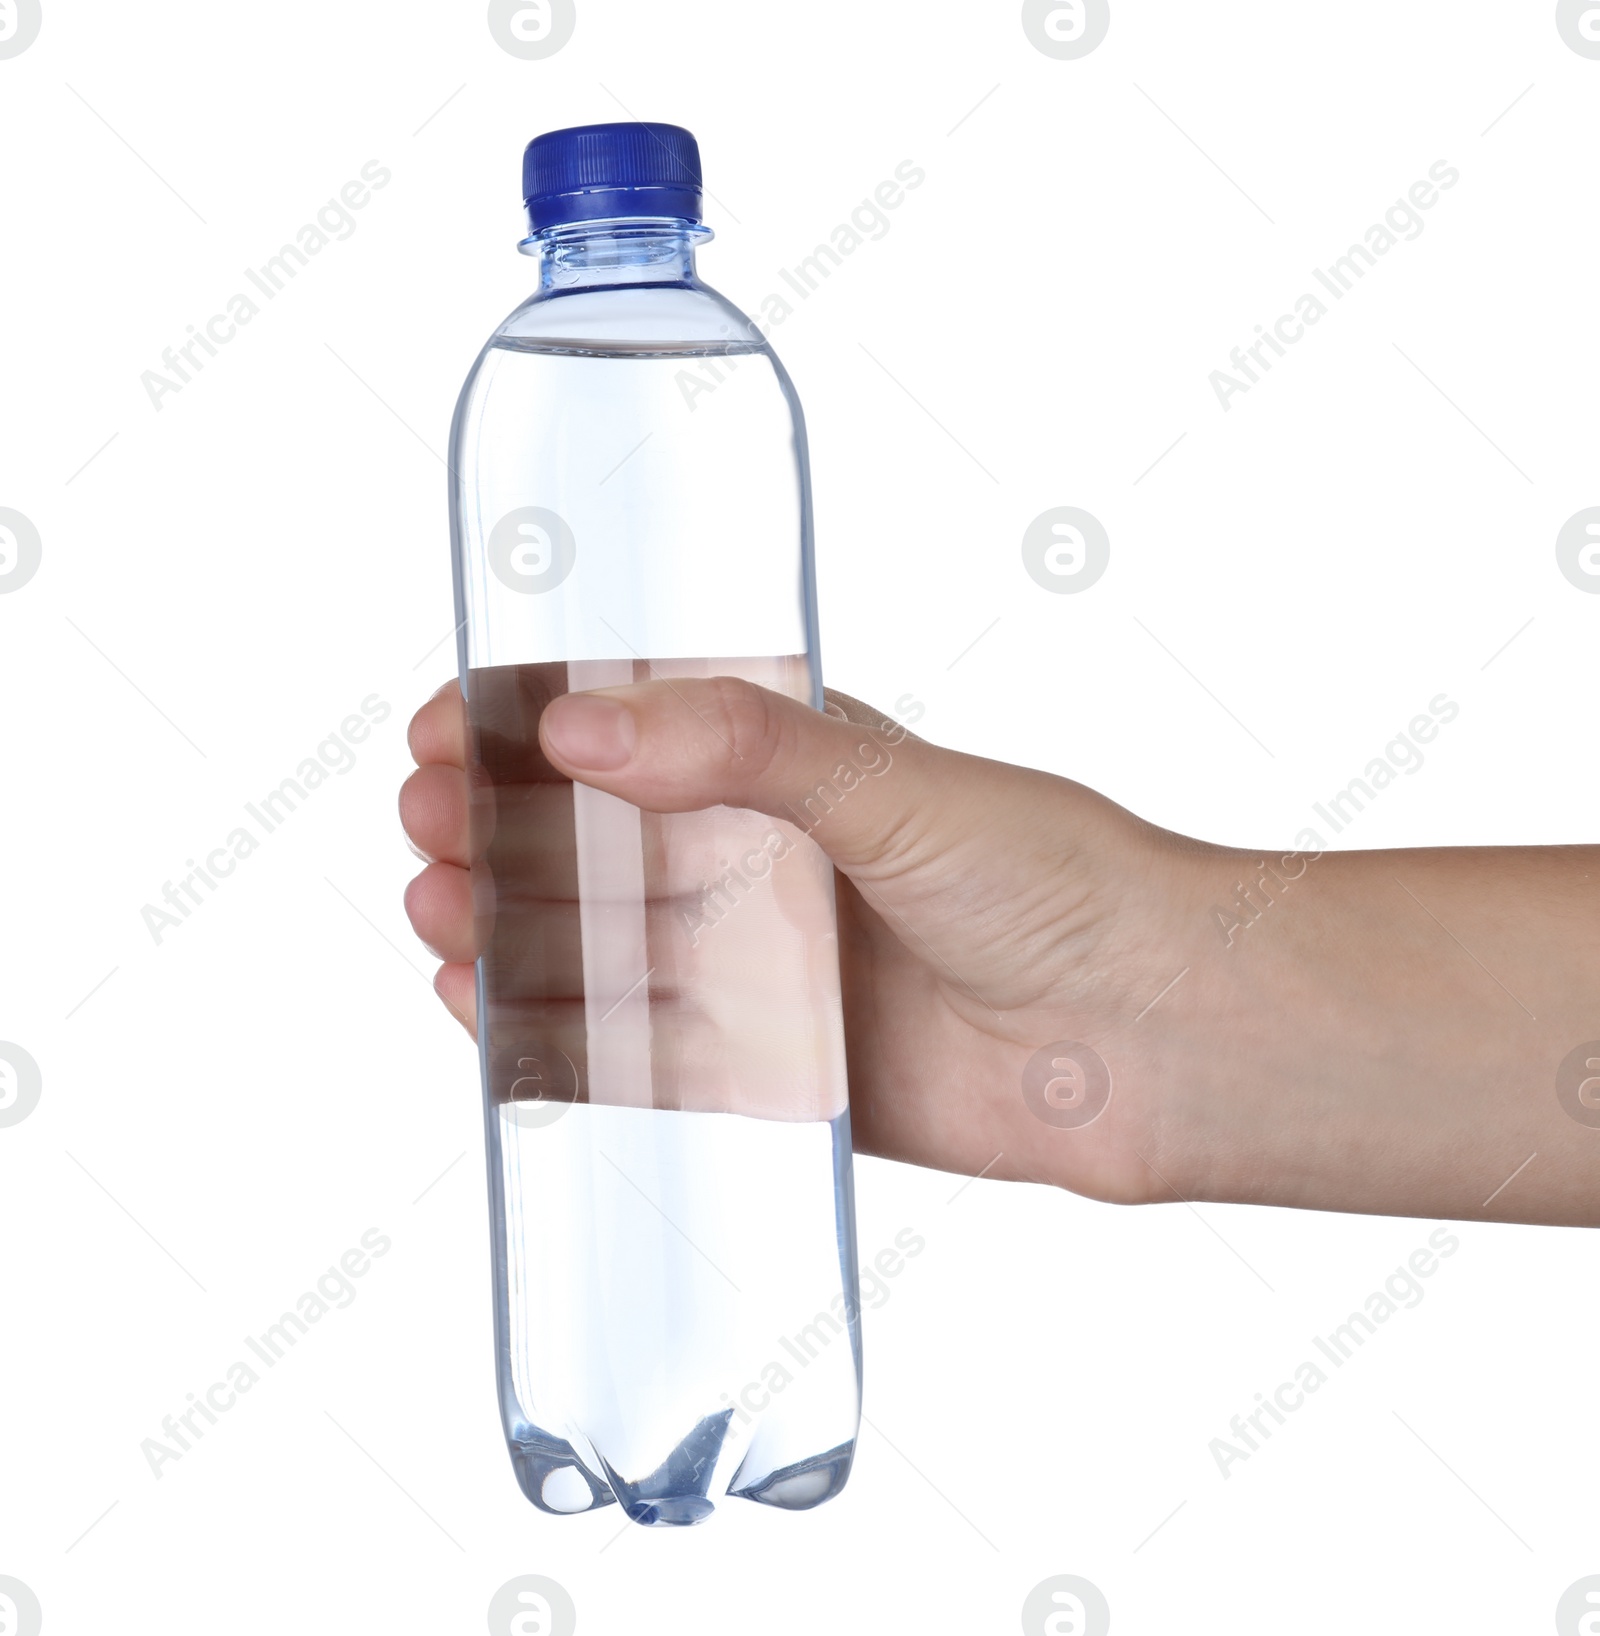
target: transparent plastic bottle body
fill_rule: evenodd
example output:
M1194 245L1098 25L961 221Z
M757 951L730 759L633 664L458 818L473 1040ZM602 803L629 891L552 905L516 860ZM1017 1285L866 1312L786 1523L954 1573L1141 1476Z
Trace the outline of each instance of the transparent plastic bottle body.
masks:
M649 679L738 676L820 707L804 422L784 371L745 317L696 279L692 252L706 230L682 221L637 219L554 229L536 239L541 288L492 336L463 388L452 436L452 512L461 680L468 708L480 1056L485 1097L500 1403L513 1463L525 1494L543 1510L566 1514L619 1500L637 1522L698 1523L725 1494L798 1509L829 1499L847 1480L858 1423L861 1363L849 1132L831 868L799 826L742 810L654 815L561 777L538 750L538 717L559 693Z

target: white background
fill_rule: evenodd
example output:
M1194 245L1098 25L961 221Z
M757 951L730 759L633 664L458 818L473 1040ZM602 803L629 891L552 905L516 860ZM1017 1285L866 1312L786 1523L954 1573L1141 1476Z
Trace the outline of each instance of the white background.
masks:
M1417 1310L1402 1312L1254 1457L1222 1478L1207 1446L1427 1238L1430 1223L1176 1205L1124 1211L1037 1189L859 1163L862 1257L913 1227L928 1243L866 1320L868 1426L844 1496L805 1516L734 1505L689 1533L536 1515L515 1489L494 1407L479 1099L471 1047L431 993L400 897L415 868L394 816L408 714L452 668L443 450L454 396L482 338L527 291L532 265L516 256L520 148L542 129L627 116L683 122L700 137L717 234L701 272L749 309L907 158L928 180L774 335L810 419L827 679L883 706L914 694L934 740L1071 774L1167 826L1238 844L1283 845L1440 691L1461 714L1339 845L1594 840L1593 681L1599 603L1557 572L1556 530L1599 497L1596 308L1600 64L1566 47L1549 6L1115 2L1106 42L1078 61L1035 50L1012 4L762 6L582 0L571 44L544 61L502 51L477 4L46 4L37 43L0 65L0 501L38 527L43 566L0 605L4 772L0 1032L39 1061L43 1100L0 1136L0 1570L33 1588L50 1632L476 1632L506 1579L542 1572L571 1592L582 1631L1015 1631L1026 1592L1057 1572L1096 1582L1120 1632L1544 1631L1566 1586L1600 1567L1594 1241L1586 1233L1467 1225ZM284 1362L158 1481L139 1448L371 1227L394 1248ZM1348 298L1226 413L1207 381L1441 158L1462 178ZM158 413L139 380L371 159L394 178L296 280ZM158 947L140 913L373 693L394 713L314 796ZM1110 533L1110 570L1083 595L1049 595L1023 572L1022 531L1056 505L1088 508Z

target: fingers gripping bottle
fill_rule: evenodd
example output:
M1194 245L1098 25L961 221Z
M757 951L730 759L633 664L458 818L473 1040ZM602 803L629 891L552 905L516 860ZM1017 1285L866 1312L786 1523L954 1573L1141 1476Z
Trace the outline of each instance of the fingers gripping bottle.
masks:
M493 334L463 386L452 434L452 524L461 680L468 712L479 1044L486 1114L499 1394L513 1465L526 1496L547 1513L580 1512L616 1501L640 1524L699 1523L725 1495L801 1510L831 1498L847 1481L858 1425L861 1366L850 1144L831 868L797 826L742 809L654 815L561 776L539 750L540 713L561 693L649 680L735 676L820 707L806 442L792 383L753 322L697 278L694 251L704 241L698 145L683 128L631 122L548 132L526 148L523 188L539 287Z

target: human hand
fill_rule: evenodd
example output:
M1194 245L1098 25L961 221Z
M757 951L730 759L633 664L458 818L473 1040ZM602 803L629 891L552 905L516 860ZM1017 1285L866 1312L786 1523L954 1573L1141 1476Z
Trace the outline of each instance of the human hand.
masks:
M1554 1078L1576 1044L1600 1036L1600 850L1580 846L1277 855L1209 845L1160 830L1071 780L935 747L846 695L830 693L827 714L735 678L677 679L561 696L543 712L540 745L556 770L651 812L690 812L722 804L784 819L825 808L808 833L835 866L853 1135L859 1151L964 1173L1046 1182L1109 1201L1221 1200L1388 1213L1576 1223L1600 1221L1600 1133L1561 1109ZM470 1032L474 1027L465 717L453 684L417 712L410 738L419 767L401 793L402 822L429 865L406 892L418 935L444 960L435 986ZM1240 912L1257 916L1247 936L1220 929Z
M557 698L541 720L542 748L557 769L652 812L684 812L725 804L786 820L831 808L808 831L837 867L842 981L854 1143L861 1151L966 1173L1054 1182L1107 1199L1166 1197L1146 1084L1160 1060L1160 1025L1135 1018L1174 971L1161 967L1184 896L1180 877L1191 846L1154 829L1091 791L1062 779L937 748L844 694L830 694L827 714L736 679L679 680ZM409 736L419 767L401 793L402 822L429 866L407 889L407 909L420 938L443 959L435 987L471 1033L476 1026L472 961L478 952L471 895L466 723L459 690L451 684L418 711ZM1090 1040L1119 1058L1109 1107L1088 1063L1036 1065L1025 1097L1024 1074L1043 1046ZM1036 1115L1053 1104L1060 1117L1092 1120L1062 1129Z

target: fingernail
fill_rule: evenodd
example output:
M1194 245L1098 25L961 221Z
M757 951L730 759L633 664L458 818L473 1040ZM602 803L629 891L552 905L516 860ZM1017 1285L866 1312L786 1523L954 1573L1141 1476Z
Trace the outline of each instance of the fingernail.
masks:
M569 766L596 771L618 770L630 760L636 745L636 726L630 711L612 698L593 694L572 694L557 699L547 707L543 720L544 735L551 749Z

